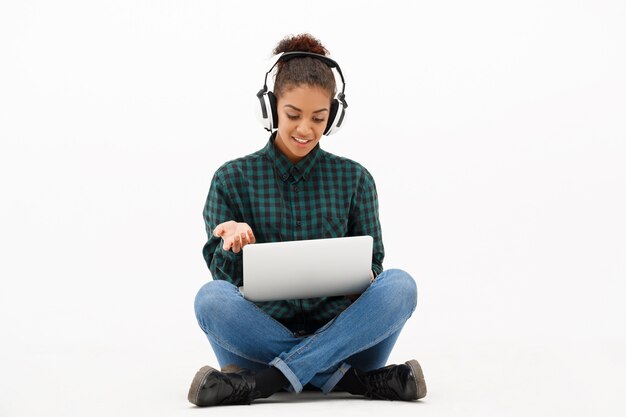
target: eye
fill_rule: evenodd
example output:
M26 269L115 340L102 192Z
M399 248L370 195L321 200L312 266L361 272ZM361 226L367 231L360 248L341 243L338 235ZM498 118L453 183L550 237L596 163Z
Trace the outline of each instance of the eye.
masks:
M300 117L297 115L296 115L287 114L288 119L292 120L296 120Z
M325 122L325 119L314 118L313 121L316 123L321 123Z

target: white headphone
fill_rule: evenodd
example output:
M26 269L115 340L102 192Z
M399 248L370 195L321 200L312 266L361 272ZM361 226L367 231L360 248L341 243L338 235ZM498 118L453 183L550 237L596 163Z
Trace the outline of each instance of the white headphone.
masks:
M256 94L261 104L258 108L258 113L259 119L266 130L271 131L278 128L278 117L276 104L277 100L273 92L268 90L267 85L267 77L279 61L285 61L292 58L299 57L312 57L320 60L331 68L335 68L340 76L342 84L342 89L331 102L329 115L326 127L323 134L327 136L334 133L338 132L342 126L345 119L346 109L348 105L345 99L345 81L339 65L333 60L323 55L301 51L288 52L281 53L276 56L273 64L266 73L263 88Z

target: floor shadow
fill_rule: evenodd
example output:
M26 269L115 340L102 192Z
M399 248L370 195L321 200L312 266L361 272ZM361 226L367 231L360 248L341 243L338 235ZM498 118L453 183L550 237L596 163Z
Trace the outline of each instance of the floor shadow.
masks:
M302 392L298 394L286 392L282 392L274 394L268 398L255 400L254 403L263 404L290 403L296 403L323 402L342 400L342 401L349 400L367 400L365 397L352 395L348 393L332 393L325 395L321 392Z

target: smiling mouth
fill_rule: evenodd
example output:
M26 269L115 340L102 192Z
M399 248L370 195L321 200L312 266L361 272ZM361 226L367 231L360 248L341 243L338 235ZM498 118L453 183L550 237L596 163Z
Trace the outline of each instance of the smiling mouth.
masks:
M306 144L312 141L312 140L303 139L294 137L292 135L292 139L293 139L297 142L301 144Z

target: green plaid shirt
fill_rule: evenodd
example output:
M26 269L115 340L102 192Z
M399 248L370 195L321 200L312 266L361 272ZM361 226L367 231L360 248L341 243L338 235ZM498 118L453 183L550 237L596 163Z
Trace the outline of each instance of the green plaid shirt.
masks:
M357 162L325 152L318 145L304 158L295 165L274 146L275 132L265 147L257 152L225 163L214 174L203 213L208 240L203 249L203 255L214 279L226 280L237 286L242 286L242 250L237 254L222 249L222 239L212 235L212 231L220 223L231 220L249 223L258 243L367 235L373 236L372 269L375 276L381 273L384 253L380 223L378 217L378 199L374 181L370 173ZM344 296L294 300L288 300L254 303L261 309L288 327L318 328L349 306L351 301Z

